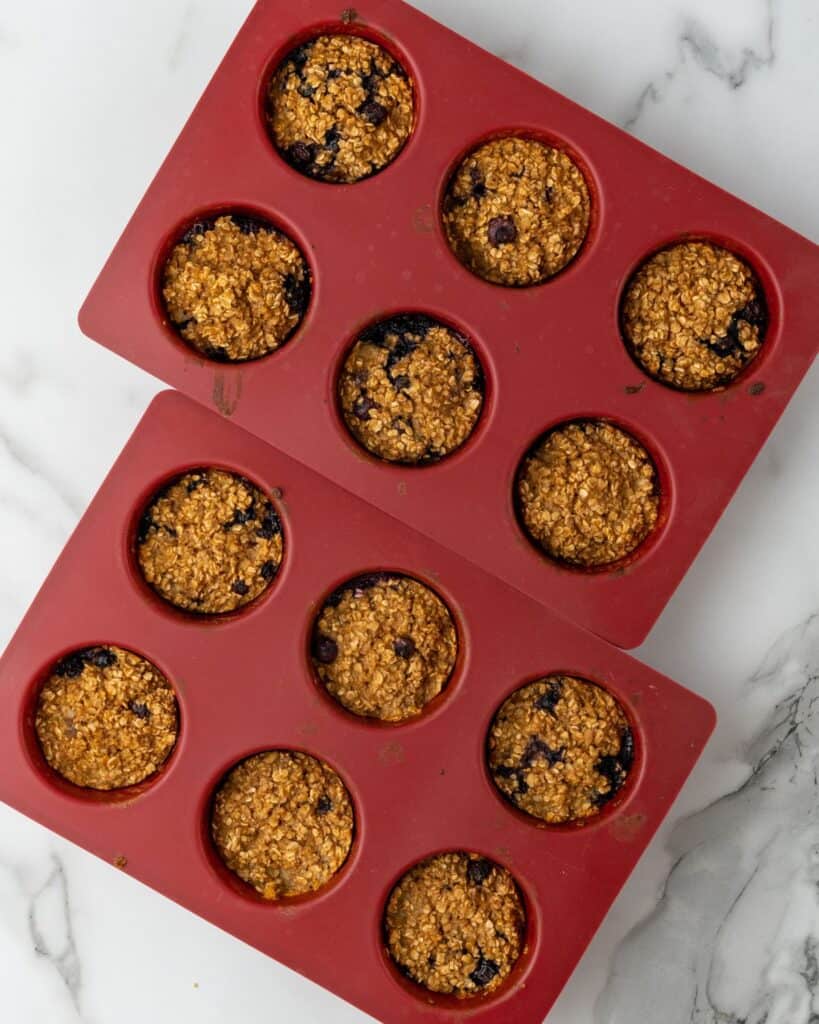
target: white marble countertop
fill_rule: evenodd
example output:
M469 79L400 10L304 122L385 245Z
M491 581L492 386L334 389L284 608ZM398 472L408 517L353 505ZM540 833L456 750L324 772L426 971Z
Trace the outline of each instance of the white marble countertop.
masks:
M551 1016L550 1024L814 1024L819 1020L819 563L817 443L819 439L819 368L815 367L639 656L712 700L723 718L716 736L665 825L610 914ZM81 337L74 315L102 262L247 11L251 0L5 0L0 12L0 182L5 198L0 266L3 317L0 369L0 641L9 637L67 537L159 384ZM819 74L819 10L813 0L504 0L417 0L427 12L819 242ZM0 1020L13 1024L111 1024L312 1021L352 1024L369 1018L15 813L0 806Z

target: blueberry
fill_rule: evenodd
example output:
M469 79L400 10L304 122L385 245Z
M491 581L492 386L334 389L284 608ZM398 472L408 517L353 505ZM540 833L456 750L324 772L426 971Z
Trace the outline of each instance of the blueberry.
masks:
M548 689L535 700L535 707L541 710L554 714L555 707L561 699L563 686L561 681L557 680L550 680L548 683Z
M478 987L484 987L490 983L498 974L500 970L499 965L493 960L485 958L481 954L476 967L469 975L470 980Z
M525 769L530 768L538 758L542 758L547 761L550 767L562 761L565 754L565 748L554 750L537 736L531 736L521 757L521 766Z
M516 225L514 219L508 215L491 218L488 227L488 237L490 245L494 246L498 246L515 242L518 236Z
M477 885L482 885L492 872L493 866L491 862L483 858L476 860L469 860L467 867L467 876L469 881Z
M264 580L269 581L276 575L276 564L272 561L265 561L260 568L260 575Z
M367 100L359 107L358 111L362 118L372 125L377 126L381 125L388 116L388 111L382 104L375 100Z
M73 653L60 661L55 668L55 674L62 677L75 678L81 675L83 671L85 663L84 651Z
M231 587L232 591L238 595L243 596L249 592L249 588L248 584L241 580L235 580Z
M316 812L319 816L323 816L330 812L333 806L331 798L325 794L319 798L316 807Z
M97 648L86 654L86 660L90 661L95 666L101 669L105 669L117 663L117 657L110 649L104 648Z
M264 539L271 539L281 532L281 525L275 512L270 508L263 516L260 527L256 530L256 535Z
M151 715L150 709L144 703L133 700L129 702L128 707L131 712L139 718L143 720L149 718Z
M312 648L313 658L321 664L327 665L336 660L339 652L338 645L335 640L325 634L317 633L314 638Z
M311 148L307 143L301 142L295 142L288 150L289 156L292 162L299 167L304 167L309 165L313 159L313 154Z
M405 636L400 636L393 641L393 649L395 654L400 658L407 660L416 652L416 646L412 638Z
M353 412L356 417L361 420L369 420L371 410L377 408L377 403L368 396L364 395L356 401L353 408Z

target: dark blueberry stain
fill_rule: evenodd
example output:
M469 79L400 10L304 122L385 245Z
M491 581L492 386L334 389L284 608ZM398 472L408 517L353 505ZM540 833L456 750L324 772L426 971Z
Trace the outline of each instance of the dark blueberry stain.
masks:
M231 361L230 356L226 348L222 346L216 346L208 345L204 347L203 351L206 357L214 361L223 363Z
M326 131L323 145L325 149L334 154L337 154L341 137L340 133L336 127L332 127Z
M319 816L323 816L327 814L332 810L333 806L331 798L324 793L319 799L316 805L316 812Z
M240 596L246 595L250 589L247 583L242 580L235 580L232 585L231 588L233 592Z
M554 197L554 188L551 186L546 186L544 193L544 197L549 204L553 203Z
M549 680L547 690L536 699L535 704L536 708L554 714L557 705L562 697L563 685L560 680Z
M613 799L623 786L634 759L634 741L632 731L627 728L622 734L620 747L617 755L606 755L599 759L595 766L595 771L606 779L609 785L606 792L595 794L594 801L598 807L602 807Z
M405 390L409 388L411 383L410 377L404 374L394 377L393 383L398 390Z
M110 649L101 647L91 647L74 652L59 661L53 670L55 675L62 677L75 678L82 674L83 669L88 664L103 670L110 667L117 663L117 657Z
M412 638L405 636L400 636L393 641L393 650L397 657L407 660L416 652L416 646Z
M290 273L285 276L283 284L284 297L290 311L295 316L302 317L308 308L311 295L311 283L308 275L298 275Z
M516 225L514 219L508 215L493 217L489 222L488 227L488 237L490 245L495 246L499 246L515 242L518 236Z
M206 484L205 478L201 476L196 476L188 480L186 484L186 490L189 495Z
M261 565L259 572L262 578L266 581L270 581L275 576L277 569L276 564L272 561L266 561Z
M238 215L234 214L230 218L243 234L250 235L254 235L262 231L269 230L268 226L257 218L244 215Z
M475 164L469 168L469 174L471 182L471 193L473 197L479 200L483 198L487 192L487 188L480 170Z
M139 701L131 700L128 705L129 710L138 718L144 720L151 717L151 712L147 705Z
M434 969L436 965L436 958L434 954L430 954L427 958L427 965L430 969Z
M744 323L757 329L760 340L764 337L768 322L768 313L764 300L760 295L741 308L735 311L731 318L724 336L716 339L699 339L702 343L718 356L726 357L732 354L745 359L746 354L740 338L740 327Z
M365 101L357 110L363 119L374 126L379 126L385 121L388 115L386 107L378 101L370 99Z
M245 509L235 509L232 518L222 525L223 531L230 531L233 527L244 525L255 520L257 515L255 506L255 502L252 501Z
M489 861L485 859L469 860L467 867L467 876L469 881L476 885L482 885L492 872L493 868L493 864Z
M270 504L266 504L261 520L260 526L256 531L256 536L265 539L271 539L281 533L281 524L277 514Z
M316 91L316 87L304 81L298 85L297 90L300 96L307 99L311 99L314 95Z
M542 759L552 766L563 761L565 754L565 748L554 750L537 736L532 734L521 757L521 768L525 770L532 767L537 760Z
M370 412L378 407L377 403L369 396L365 394L356 400L353 407L353 414L360 420L365 421L370 419Z
M478 960L476 968L469 975L470 980L478 987L484 987L490 983L498 974L500 970L499 965L493 960L485 958L482 954Z
M92 663L96 668L105 669L117 664L117 657L111 649L99 647L91 649L86 653L86 659Z
M338 644L333 638L321 633L315 633L312 645L312 654L314 659L321 664L328 665L335 661L339 652Z
M57 676L71 678L75 678L82 674L85 663L83 656L84 652L78 652L68 656L60 661L55 668L54 672Z

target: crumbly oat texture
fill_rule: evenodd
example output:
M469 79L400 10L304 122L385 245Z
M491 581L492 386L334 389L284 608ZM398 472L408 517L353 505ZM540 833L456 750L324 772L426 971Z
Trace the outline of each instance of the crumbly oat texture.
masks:
M454 668L457 652L457 634L452 618L445 604L428 587L408 577L386 574L376 574L351 581L330 597L318 617L312 639L312 659L317 675L333 697L354 714L389 721L399 721L415 716L444 689Z
M566 153L528 138L507 137L482 144L462 162L450 183L444 202L443 219L448 241L461 262L484 280L507 286L528 286L540 284L564 269L578 252L586 236L590 218L590 197L584 175Z
M104 791L119 789L141 783L156 773L171 754L177 738L179 722L177 702L170 683L153 664L133 652L110 646L79 649L63 659L56 665L40 692L35 717L36 734L45 759L54 771L77 786Z
M194 224L172 250L164 268L163 295L169 318L183 339L208 358L223 362L241 362L256 359L275 351L289 339L303 318L310 300L311 282L309 267L295 243L273 227L256 220L232 215Z
M548 433L525 458L518 476L517 493L519 511L527 532L552 558L579 567L603 567L616 562L632 553L653 530L658 520L659 502L657 474L648 451L628 433L604 421L583 421L563 425Z
M451 328L423 315L407 313L376 324L362 334L347 357L339 381L339 398L344 419L353 436L370 452L388 461L417 464L439 460L460 447L475 427L483 405L483 375L475 353L463 337Z
M763 343L768 321L767 307L761 285L750 267L731 252L708 242L685 242L657 253L639 269L627 288L622 310L622 327L626 343L635 360L655 379L679 389L693 391L713 390L729 384L756 357Z
M522 900L513 878L506 869L474 853L456 852L433 857L413 867L395 886L388 901L385 924L388 949L394 961L410 979L436 993L452 994L462 998L486 994L499 987L509 975L523 949L526 921Z
M221 784L214 798L211 820L211 832L216 847L226 866L267 900L278 900L313 892L324 886L345 863L353 843L354 817L350 796L339 776L326 764L304 753L278 750L255 755L235 766Z
M498 789L520 810L551 824L581 821L594 815L620 791L631 767L633 758L633 738L626 716L618 702L603 689L589 682L563 675L554 675L520 688L503 704L492 725L488 748L489 768Z
M143 515L137 540L138 561L145 579L160 596L179 608L202 614L220 614L236 610L255 599L270 585L277 573L282 559L283 541L280 521L272 504L259 489L243 477L222 470L200 469L185 474L165 488L152 502Z
M414 115L413 88L404 68L381 46L354 35L323 35L302 45L288 55L275 74L268 89L268 124L275 144L286 160L297 170L310 177L330 183L353 183L379 172L397 156L412 131Z

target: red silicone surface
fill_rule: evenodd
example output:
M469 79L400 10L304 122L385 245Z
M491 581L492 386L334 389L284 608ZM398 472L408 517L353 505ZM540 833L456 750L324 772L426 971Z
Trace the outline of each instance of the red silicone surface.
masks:
M348 25L334 0L262 0L254 10L108 261L81 314L85 333L327 476L621 647L635 646L645 637L728 502L815 355L819 248L397 0L362 0ZM418 115L414 135L397 160L376 176L348 187L307 180L282 161L265 132L260 99L271 70L292 44L321 30L359 31L380 40L399 56L415 81ZM593 222L585 247L569 269L544 286L517 290L490 285L469 273L452 254L442 232L438 207L451 170L465 152L487 136L517 131L537 134L568 148L586 172L593 196ZM449 320L472 338L484 365L490 387L482 424L462 450L436 466L410 468L387 465L365 454L346 432L335 406L335 376L344 353L362 325L401 311L422 311ZM184 226L204 213L251 211L271 219L298 240L313 266L315 288L311 308L297 336L277 353L258 362L227 366L199 359L166 324L156 284L166 253ZM523 537L512 504L513 482L518 461L542 431L558 422L585 416L609 417L645 442L659 466L665 496L664 523L627 566L608 573L580 573L550 563ZM619 337L618 305L625 282L646 256L676 239L705 237L729 246L755 266L767 294L771 320L763 353L734 385L717 394L693 395L674 391L651 380L632 362Z
M86 513L0 663L4 713L0 720L0 798L218 925L389 1024L478 1020L485 1024L533 1024L542 1020L692 768L715 722L711 705L596 637L565 621L461 557L405 526L181 395L166 393L154 402ZM459 626L460 657L452 683L426 715L400 727L367 722L342 711L314 682L306 653L313 616L325 596L350 576L378 569L401 570L433 586L449 605ZM488 727L499 704L522 683L560 669L602 683L627 709L635 734L636 761L625 788L594 823L581 828L539 828L500 799L485 770L484 747ZM214 620L186 616L152 595L133 566L134 529L145 503L167 479L187 469L212 465L239 471L274 495L285 533L284 567L268 592L242 613ZM339 772L353 796L357 826L353 854L332 884L318 895L277 905L264 902L221 867L207 836L210 795L224 772L249 753L281 747L302 749L325 760ZM399 976L384 954L381 931L382 907L396 879L418 859L449 849L476 850L510 868L522 888L529 918L528 949L510 981L495 998L459 1002L431 997ZM176 750L156 780L116 795L94 794L62 782L47 769L34 737L32 719L38 685L57 659L78 647L109 643L134 650L152 660L170 679L180 700L181 730Z

